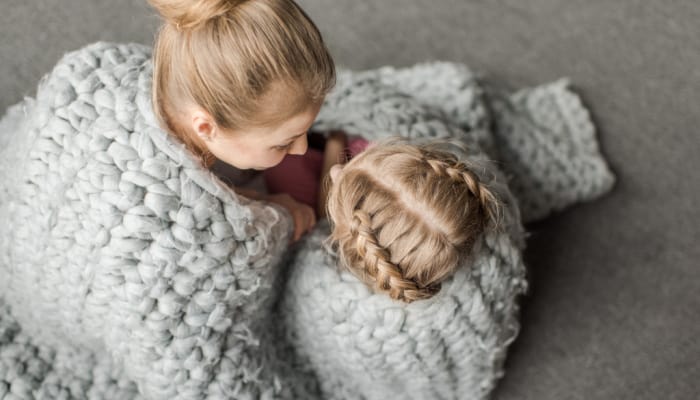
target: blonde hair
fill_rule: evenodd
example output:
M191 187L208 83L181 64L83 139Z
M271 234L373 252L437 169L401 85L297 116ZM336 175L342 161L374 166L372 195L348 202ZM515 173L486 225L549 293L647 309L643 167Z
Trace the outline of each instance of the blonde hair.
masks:
M209 155L178 123L176 118L187 106L196 105L207 111L221 128L233 130L253 126L267 126L284 120L306 109L313 104L319 104L335 84L335 66L318 29L305 12L292 0L148 0L164 19L156 40L154 51L153 100L154 112L161 125L179 137L188 148L204 159L206 165L212 163L205 158ZM274 89L285 90L284 94L275 97L275 110L263 110L261 104Z
M408 302L431 297L440 290L441 282L455 270L462 259L470 253L480 235L488 228L496 228L500 207L497 198L466 163L458 161L453 154L439 150L431 145L410 145L399 142L389 142L371 147L350 161L337 176L330 189L327 208L333 231L327 243L338 253L341 263L376 291L389 293L390 297Z

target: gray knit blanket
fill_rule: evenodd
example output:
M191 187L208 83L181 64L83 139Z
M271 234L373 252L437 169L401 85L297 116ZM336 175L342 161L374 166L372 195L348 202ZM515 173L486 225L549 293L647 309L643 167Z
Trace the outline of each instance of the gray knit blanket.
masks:
M240 197L188 153L182 145L157 126L150 104L150 48L133 44L98 43L66 55L40 83L36 95L10 108L0 122L0 283L0 399L364 399L395 398L486 399L503 371L503 360L518 331L518 297L527 287L521 255L524 243L523 221L537 220L574 203L593 199L610 190L614 179L598 149L593 126L581 102L564 80L510 94L496 90L459 63L430 63L404 69L385 68L366 72L340 71L338 85L328 97L314 127L320 130L337 128L372 139L400 135L410 140L447 139L459 145L444 144L458 155L479 163L481 177L492 184L506 205L504 231L482 237L474 256L448 280L435 298L406 305L372 293L349 274L338 269L333 256L321 245L329 226L323 222L293 249L286 247L292 226L288 214L277 206Z

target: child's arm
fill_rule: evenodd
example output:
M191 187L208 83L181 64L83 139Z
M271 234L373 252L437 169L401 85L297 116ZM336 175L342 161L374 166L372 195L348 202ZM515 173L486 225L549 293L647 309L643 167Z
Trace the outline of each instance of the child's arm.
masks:
M345 162L345 152L347 145L347 137L345 133L341 131L334 131L329 133L326 141L324 153L324 159L321 173L319 189L319 197L317 205L317 213L320 219L326 217L326 207L329 184L328 175L330 170L333 165Z

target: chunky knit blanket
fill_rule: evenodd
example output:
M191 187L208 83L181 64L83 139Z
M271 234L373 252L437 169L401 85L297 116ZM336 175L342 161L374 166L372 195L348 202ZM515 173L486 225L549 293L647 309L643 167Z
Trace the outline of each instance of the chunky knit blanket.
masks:
M398 398L485 398L501 374L506 348L518 333L517 298L526 288L525 270L520 257L523 244L520 210L525 221L540 218L575 202L593 199L609 190L614 180L597 148L593 127L584 108L565 80L507 95L485 84L462 64L432 63L409 68L340 73L337 89L329 96L316 123L316 129L338 128L373 139L398 134L416 141L435 136L467 144L467 150L452 146L454 153L483 163L482 178L491 181L507 206L505 231L484 237L476 253L447 283L436 298L407 305L371 293L350 275L339 270L321 242L329 227L324 223L290 252L287 245L292 223L285 211L271 204L241 198L193 158L182 145L158 127L150 105L151 50L141 45L98 43L66 55L40 83L36 96L10 108L0 123L0 301L0 399L51 399Z

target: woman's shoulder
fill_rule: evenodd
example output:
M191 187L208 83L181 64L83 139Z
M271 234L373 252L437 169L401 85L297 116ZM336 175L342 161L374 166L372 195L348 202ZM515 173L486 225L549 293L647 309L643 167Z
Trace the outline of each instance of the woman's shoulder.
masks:
M81 48L67 52L61 59L58 64L69 63L80 61L88 65L99 66L102 60L117 64L119 60L114 57L139 57L150 58L152 54L152 48L146 45L132 42L122 43L103 41L99 41L84 46Z
M148 46L136 43L118 43L101 41L87 45L79 49L68 52L63 55L52 70L42 80L40 86L45 86L57 81L64 81L74 82L75 90L79 92L85 92L93 89L95 79L120 81L124 75L135 70L140 70L150 63L152 51ZM81 79L96 74L99 69L99 75L79 85Z
M65 53L50 72L43 77L37 88L37 101L54 109L66 107L80 99L79 103L90 103L97 107L113 108L122 97L129 98L131 103L137 92L150 90L151 64L151 49L147 46L135 43L96 42L76 50ZM105 95L105 90L111 93Z

